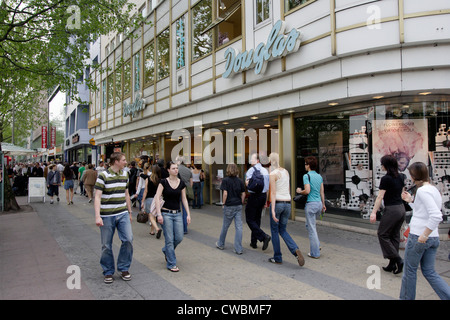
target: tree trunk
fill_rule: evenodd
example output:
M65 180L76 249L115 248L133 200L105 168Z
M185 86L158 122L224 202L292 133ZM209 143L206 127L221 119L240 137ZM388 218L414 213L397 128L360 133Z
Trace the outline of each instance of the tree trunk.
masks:
M12 210L16 211L20 210L20 207L17 202L13 190L12 192L12 187L9 180L7 173L6 167L4 167L4 171L5 175L4 174L5 179L3 179L4 183L4 211L7 211Z

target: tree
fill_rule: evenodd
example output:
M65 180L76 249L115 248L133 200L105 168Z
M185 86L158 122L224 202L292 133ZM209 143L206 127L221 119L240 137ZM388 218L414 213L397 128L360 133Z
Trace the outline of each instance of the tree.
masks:
M143 22L143 18L139 16L131 19L135 4L129 3L125 0L0 0L0 143L7 136L10 129L13 116L23 121L18 122L30 129L30 117L36 118L34 112L43 93L49 91L59 85L62 91L70 92L72 97L77 97L76 88L73 84L88 68L92 69L96 68L89 59L89 45L95 41L99 36L117 32L129 36L127 31L137 29ZM96 89L94 83L86 78L86 84L92 89Z

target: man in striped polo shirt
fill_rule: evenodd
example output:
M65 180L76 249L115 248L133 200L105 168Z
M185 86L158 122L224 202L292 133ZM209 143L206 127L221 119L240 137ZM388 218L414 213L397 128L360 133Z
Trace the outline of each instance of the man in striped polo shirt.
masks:
M100 262L103 269L104 279L104 283L112 283L115 270L115 266L112 246L114 233L116 228L120 239L122 241L117 262L117 269L124 281L132 280L129 270L131 264L133 251L133 247L132 243L133 237L131 225L132 218L132 214L130 197L127 190L128 184L128 173L122 169L128 164L124 154L120 152L116 152L111 155L110 160L111 165L109 169L99 173L95 186L95 200L94 204L96 225L100 228L101 233L102 251Z

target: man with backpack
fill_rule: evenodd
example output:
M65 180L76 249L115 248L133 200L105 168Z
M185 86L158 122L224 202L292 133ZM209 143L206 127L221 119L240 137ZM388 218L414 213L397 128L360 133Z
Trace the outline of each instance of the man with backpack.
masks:
M251 241L250 246L253 248L257 248L257 241L263 242L262 250L266 250L271 239L272 238L260 228L262 211L267 201L267 192L269 189L269 173L260 163L259 155L255 152L251 157L250 164L253 166L246 172L246 184L249 194L247 204L245 209L246 217L246 221L251 231Z

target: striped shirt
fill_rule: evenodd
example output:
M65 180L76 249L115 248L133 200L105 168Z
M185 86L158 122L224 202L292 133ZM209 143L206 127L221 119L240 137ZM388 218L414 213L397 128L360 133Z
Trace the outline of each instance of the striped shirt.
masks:
M128 212L125 195L126 190L128 187L128 173L121 169L117 174L110 168L99 173L94 188L98 190L102 191L100 211L100 217L114 216Z

